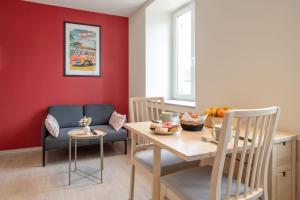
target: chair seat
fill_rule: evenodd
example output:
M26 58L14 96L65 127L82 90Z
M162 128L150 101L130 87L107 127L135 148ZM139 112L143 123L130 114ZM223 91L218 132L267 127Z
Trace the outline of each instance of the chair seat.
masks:
M171 190L176 196L182 200L209 200L210 185L210 181L212 172L212 167L201 167L185 170L165 176L161 178L161 182L167 187L167 190ZM224 197L225 195L227 183L227 177L223 176L222 180L221 191L221 197ZM232 186L232 194L235 194L236 190L236 185L234 180ZM241 191L244 190L244 184L241 184Z
M166 150L161 150L161 174L163 175L175 172L179 170L185 169L187 168L199 166L200 161L195 161L187 162L168 151ZM153 150L151 149L147 149L149 150L140 151L135 154L135 158L148 170L152 173L153 169Z

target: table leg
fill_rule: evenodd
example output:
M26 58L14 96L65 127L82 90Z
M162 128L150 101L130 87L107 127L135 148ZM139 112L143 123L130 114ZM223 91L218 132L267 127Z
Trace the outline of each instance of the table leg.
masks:
M103 183L103 136L100 136L100 169L101 183Z
M69 137L69 185L71 185L71 141L72 141L71 137Z
M133 200L134 198L134 194L135 178L135 171L134 158L136 142L136 138L135 134L132 133L131 136L131 155L130 153L131 157L131 170L130 175L131 173L130 180L130 187L129 196L129 200Z
M75 157L74 155L75 159L74 157L75 163L75 172L77 169L77 139L75 139Z
M152 195L152 199L155 200L160 200L160 186L161 168L161 148L159 146L155 145L153 147L153 182Z

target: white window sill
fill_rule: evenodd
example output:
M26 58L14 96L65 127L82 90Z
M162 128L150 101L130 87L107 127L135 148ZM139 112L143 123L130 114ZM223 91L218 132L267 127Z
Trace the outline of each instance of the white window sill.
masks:
M165 100L165 104L173 105L182 106L195 108L196 107L196 103L194 102L188 101L172 100Z

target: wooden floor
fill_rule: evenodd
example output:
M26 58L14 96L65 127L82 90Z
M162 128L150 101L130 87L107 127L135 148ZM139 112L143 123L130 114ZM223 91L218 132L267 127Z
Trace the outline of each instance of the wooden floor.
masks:
M121 144L104 144L104 184L98 184L93 180L87 179L75 174L72 178L72 185L68 186L68 152L62 150L49 152L48 157L48 163L46 167L41 167L41 152L30 152L4 155L0 155L0 200L7 200L19 199L26 200L58 200L62 199L79 200L124 200L128 199L129 181L129 158L122 153L123 149ZM88 171L99 166L99 152L97 147L90 147L86 148L79 148L78 153L78 167ZM136 200L147 200L151 199L151 176L138 168L136 176L136 190L135 194Z

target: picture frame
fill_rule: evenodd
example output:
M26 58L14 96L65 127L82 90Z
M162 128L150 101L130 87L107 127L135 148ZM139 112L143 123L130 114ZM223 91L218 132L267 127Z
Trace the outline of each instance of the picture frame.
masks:
M87 24L72 22L65 21L64 24L64 76L72 76L101 77L101 26L97 25Z

